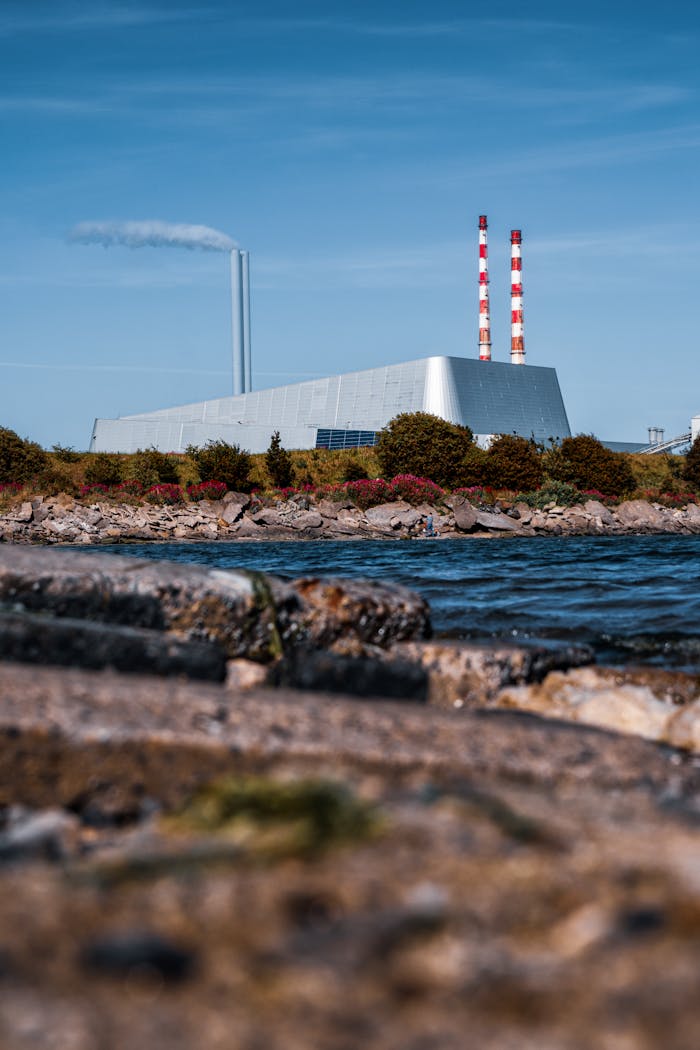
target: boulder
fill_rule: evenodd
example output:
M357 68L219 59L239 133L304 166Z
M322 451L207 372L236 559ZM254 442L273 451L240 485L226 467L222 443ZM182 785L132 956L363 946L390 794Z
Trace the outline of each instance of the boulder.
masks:
M220 515L220 519L228 526L240 520L243 515L245 508L245 504L232 500L228 500L224 499L223 504L223 508ZM227 493L227 496L236 494Z
M552 672L540 684L504 689L496 699L496 706L532 711L551 717L589 724L624 733L629 733L655 740L668 740L677 746L692 747L695 739L694 712L700 709L696 697L700 696L700 686L696 677L649 669L626 671L608 668L586 667L565 672ZM675 704L685 702L690 705L683 710L684 720Z
M531 521L533 514L533 509L526 503L522 501L517 501L513 507L511 512L512 516L519 520L522 524L527 524Z
M228 659L243 657L265 663L295 649L327 645L344 635L386 647L399 640L425 636L431 631L427 603L405 587L372 581L308 578L290 583L259 573L205 568L200 566L49 549L5 546L0 551L0 603L10 604L20 621L8 623L8 645L28 654L42 624L46 625L48 647L85 650L85 661L98 658L90 653L90 630L95 632L94 648L104 643L109 653L118 647L115 635L113 649L109 649L107 636L96 630L100 623L167 633L179 639L219 647ZM147 639L126 634L120 644L148 653ZM100 663L85 666L108 666L116 657L111 655ZM167 652L175 659L169 639L162 640ZM30 622L24 614L42 614Z
M160 631L121 625L97 623L70 617L56 617L26 613L0 611L0 659L39 664L80 667L95 670L109 667L125 673L139 673L163 675L183 675L190 678L222 682L226 675L224 651L216 642L188 641Z
M493 531L518 532L518 523L505 514L496 514L483 511L479 511L476 515L476 525Z
M230 505L239 506L244 510L251 506L252 498L249 494L233 491L227 491L223 497L223 504Z
M586 501L583 506L585 512L605 525L614 525L616 521L609 508L599 501L590 499Z
M273 684L296 689L318 691L368 699L396 700L425 702L428 694L428 679L424 670L414 662L398 658L389 661L369 655L349 656L327 650L307 652L297 652L274 666L271 675Z
M386 647L403 640L428 637L431 631L428 606L425 600L401 585L360 579L348 580L315 577L296 580L290 585L303 602L307 638L313 647L327 647L342 636L355 637L362 641Z
M492 646L446 641L411 641L397 644L387 653L385 659L413 663L421 667L428 677L429 686L428 699L431 706L448 709L490 706L505 686L540 681L552 670L581 666L593 662L593 652L586 646L571 646L550 650L543 647L523 647L499 644Z
M466 532L471 532L476 525L477 519L477 511L469 501L455 499L453 503L453 514L455 526L459 531Z
M317 510L302 510L294 515L294 516L286 522L293 528L298 530L319 528L323 523L322 515Z
M369 524L383 528L396 528L399 524L399 515L404 512L412 510L411 505L403 501L394 501L372 507L365 511L365 518ZM392 519L397 519L395 525L392 525Z
M12 512L12 517L19 522L30 522L33 517L33 508L31 502L26 501L21 504L21 506Z
M664 740L673 746L695 752L700 752L700 699L695 702L672 713L667 722L663 736Z
M621 503L616 509L616 516L619 521L630 529L657 529L664 526L664 517L661 511L645 500L632 500Z

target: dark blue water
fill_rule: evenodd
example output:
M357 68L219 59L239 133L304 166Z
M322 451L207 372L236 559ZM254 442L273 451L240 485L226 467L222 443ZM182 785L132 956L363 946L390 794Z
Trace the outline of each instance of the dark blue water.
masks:
M451 637L481 640L506 639L517 642L555 645L582 641L594 646L599 660L606 663L646 663L700 672L700 536L663 536L655 537L565 537L452 541L358 541L169 543L119 545L89 549L149 558L178 560L219 567L254 569L289 577L312 575L383 578L408 585L430 602L435 633Z

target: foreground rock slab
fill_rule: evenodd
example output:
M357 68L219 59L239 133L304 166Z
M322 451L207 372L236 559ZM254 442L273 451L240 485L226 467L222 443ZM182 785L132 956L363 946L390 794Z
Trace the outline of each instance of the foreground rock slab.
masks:
M563 672L553 671L541 683L516 686L502 690L495 699L495 706L537 712L546 716L560 718L662 741L694 751L700 751L700 677L646 668L640 669L619 669L587 667Z
M430 633L428 606L419 596L398 585L360 581L306 579L290 583L260 573L211 569L198 566L77 552L3 545L0 549L0 609L5 606L5 646L9 656L32 658L32 645L45 656L36 662L51 662L52 638L61 634L60 620L82 621L114 628L160 632L199 646L210 645L214 670L210 677L219 679L221 656L269 662L292 650L328 645L341 636L380 646ZM30 616L38 614L46 616L47 632ZM107 638L108 630L94 636ZM0 651L3 646L0 622ZM53 661L67 664L68 658Z
M129 1047L300 1050L479 1048L688 1050L700 1041L697 975L700 964L700 770L691 756L647 741L509 712L447 711L277 691L232 695L217 685L5 664L0 675L0 802L14 808L4 841L12 845L0 868L0 927L3 931L0 1041L13 1050L114 1050ZM323 832L313 848L299 835L302 812L290 799L314 799ZM371 813L372 825L333 825L333 815ZM231 797L249 801L238 819Z

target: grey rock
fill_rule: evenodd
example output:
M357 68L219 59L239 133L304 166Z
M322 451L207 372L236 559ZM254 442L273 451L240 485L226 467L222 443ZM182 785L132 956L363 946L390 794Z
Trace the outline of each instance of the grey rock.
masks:
M588 514L597 519L602 523L606 525L615 525L615 519L609 508L599 501L595 500L587 500L583 506L584 511Z
M321 514L315 510L306 510L298 513L291 518L288 523L293 528L298 530L307 529L318 529L323 523L323 519Z
M317 509L324 518L333 519L337 519L339 511L344 510L351 509L353 505L348 501L339 501L327 499L321 499L317 504Z
M271 508L262 508L251 515L252 522L260 526L266 526L276 528L284 527L289 524L289 519L278 511Z
M456 528L463 532L471 532L477 523L477 512L473 505L466 500L455 500L453 504L453 511L454 521Z
M0 658L39 665L75 666L93 670L111 668L126 673L139 673L163 675L182 675L188 678L220 682L226 678L226 659L222 647L216 643L186 641L167 633L145 629L26 613L0 611Z
M383 504L367 509L364 516L368 523L384 528L392 528L392 520L403 512L411 510L410 505L403 501L394 501Z
M503 645L491 646L444 641L410 641L393 646L386 655L387 660L397 659L418 664L427 674L429 681L429 704L443 708L489 706L505 686L541 681L550 671L588 665L594 660L593 651L587 646L568 646L556 649Z
M526 502L520 501L513 506L511 514L523 524L527 524L531 521L533 514L533 510Z
M328 644L343 635L386 646L399 639L425 636L430 629L428 607L422 599L407 589L396 585L361 580L305 579L290 583L263 574L81 552L5 545L0 551L0 600L14 609L49 616L170 632L180 639L219 645L228 658L243 657L267 663L292 648Z
M22 522L30 522L33 517L33 508L31 502L26 501L21 504L20 508L13 511L11 516L17 521Z
M222 511L220 517L228 526L240 520L244 512L245 508L243 504L235 501L224 498ZM232 495L230 492L225 495Z
M385 647L403 639L429 637L431 630L428 605L421 597L401 585L360 579L350 580L314 577L295 580L291 585L303 603L307 640L314 647L327 647L341 637L350 638Z
M252 498L249 494L232 491L228 491L224 496L222 502L227 505L232 505L239 506L244 510L251 506Z
M513 532L518 531L518 526L516 522L505 514L495 514L483 511L479 511L476 515L476 524L481 527L497 531Z
M407 660L396 659L391 662L366 656L354 657L327 651L296 653L273 668L273 684L298 689L336 693L368 699L384 699L425 702L428 694L428 676L421 666Z
M643 500L632 500L621 503L616 509L616 517L623 524L631 528L648 528L653 529L662 527L664 523L664 515L651 504Z
M28 611L83 620L170 631L191 641L219 642L228 657L245 656L264 660L270 658L289 633L296 634L299 626L292 627L291 613L298 610L299 600L285 583L253 573L235 572L106 555L36 548L4 547L0 555L0 601L21 606Z

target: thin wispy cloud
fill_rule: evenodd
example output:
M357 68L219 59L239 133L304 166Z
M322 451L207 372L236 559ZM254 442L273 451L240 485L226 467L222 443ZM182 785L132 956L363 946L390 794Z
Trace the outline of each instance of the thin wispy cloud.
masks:
M581 139L563 144L518 154L518 171L523 174L529 174L559 170L603 167L628 163L669 153L700 150L700 123L685 126L610 136L589 140ZM512 172L512 162L505 159L500 162L485 165L484 173L492 175ZM465 176L463 168L459 177Z
M638 81L578 84L551 79L543 83L532 80L514 92L514 78L506 74L499 78L413 72L379 76L286 76L135 78L124 81L107 81L86 93L78 92L50 94L44 90L0 96L0 113L75 117L111 114L139 121L194 122L250 123L258 130L264 117L291 115L295 125L316 118L378 119L433 117L436 111L455 114L471 106L484 106L516 112L531 110L546 112L563 121L591 120L602 115L639 113L684 104L694 97L696 91L681 84Z
M11 361L0 361L0 368L42 371L93 372L126 373L146 373L209 376L228 376L231 372L223 370L210 370L199 368L180 368L142 365L108 364L33 362Z
M0 368L39 371L77 372L141 374L161 374L230 377L230 370L216 369L167 367L143 365L37 362L17 361L0 361ZM297 377L312 378L321 376L326 373L303 371L264 371L254 370L255 377Z
M559 20L529 18L515 19L463 18L435 20L402 21L398 19L390 21L375 20L364 18L327 17L297 17L244 19L237 23L239 31L255 33L332 33L350 35L401 38L412 38L469 35L480 32L501 33L507 30L522 32L572 32L582 29L581 23Z
M104 4L65 6L57 14L53 6L31 12L29 4L25 3L15 12L5 10L0 16L0 37L11 37L17 35L44 34L67 34L79 32L137 28L200 19L210 12L205 8L145 7L138 5Z

